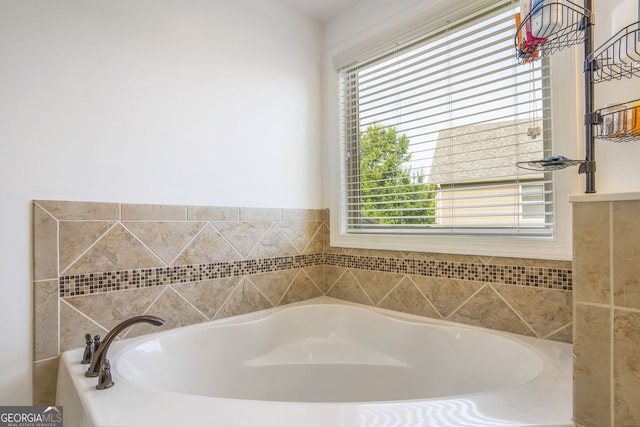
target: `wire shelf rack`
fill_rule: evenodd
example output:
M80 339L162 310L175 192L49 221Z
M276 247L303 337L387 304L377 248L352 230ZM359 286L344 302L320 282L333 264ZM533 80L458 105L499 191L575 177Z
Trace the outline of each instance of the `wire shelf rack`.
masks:
M587 59L587 64L591 67L594 83L618 79L636 77L640 77L640 21L622 29L601 46L595 50Z
M518 60L523 63L530 62L550 55L559 50L581 43L585 40L585 30L591 17L590 11L568 0L563 0L556 2L546 2L541 6L535 6L527 15L522 18L520 23L516 22L518 28L514 40Z
M602 140L613 142L635 142L640 141L640 100L635 100L628 103L609 105L595 112L597 119L595 137Z

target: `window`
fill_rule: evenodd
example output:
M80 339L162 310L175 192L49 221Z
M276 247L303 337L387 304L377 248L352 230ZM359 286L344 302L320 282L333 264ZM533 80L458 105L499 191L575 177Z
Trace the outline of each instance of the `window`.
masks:
M520 205L520 213L521 221L541 222L544 221L545 216L544 193L544 187L542 184L521 184L520 192L521 196Z
M351 234L401 235L514 236L553 239L555 228L554 183L550 174L522 170L515 167L515 162L541 159L552 154L552 126L550 66L546 60L524 65L516 63L514 47L514 8L512 3L502 1L485 10L398 47L393 51L340 68L342 133L342 174L340 205L342 233Z

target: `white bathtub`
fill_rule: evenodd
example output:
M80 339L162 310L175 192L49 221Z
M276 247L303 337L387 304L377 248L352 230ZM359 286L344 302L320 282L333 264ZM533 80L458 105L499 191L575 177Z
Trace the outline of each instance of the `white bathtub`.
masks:
M367 307L323 297L302 303L168 331L115 343L109 351L115 387L101 391L95 389L96 379L82 376L87 365L80 365L82 348L62 354L58 385L58 403L65 407L65 427L152 427L212 426L231 427L341 427L426 426L430 427L571 426L572 390L571 345L503 333Z

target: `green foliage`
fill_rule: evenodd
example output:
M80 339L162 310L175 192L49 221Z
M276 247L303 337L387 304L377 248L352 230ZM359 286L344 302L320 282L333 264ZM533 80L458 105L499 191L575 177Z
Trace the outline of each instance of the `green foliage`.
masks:
M398 137L396 129L392 127L384 127L379 124L375 123L368 126L366 131L360 134L360 203L361 213L365 216L376 219L376 223L387 224L425 224L434 223L435 192L436 186L424 183L424 175L422 171L412 171L410 167L406 166L411 159L411 155L408 151L409 145L409 138L404 134ZM426 216L430 218L420 218Z

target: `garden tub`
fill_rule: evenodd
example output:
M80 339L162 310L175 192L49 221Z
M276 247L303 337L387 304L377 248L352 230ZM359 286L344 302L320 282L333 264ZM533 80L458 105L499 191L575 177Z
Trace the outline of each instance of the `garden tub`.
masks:
M82 349L65 352L61 357L58 384L58 404L64 406L65 427L226 426L284 427L289 426L321 427L430 426L464 427L469 426L571 426L572 388L571 345L415 316L322 297L303 302L254 313L166 331L114 343L109 351L115 387L105 390L95 390L96 379L83 376L87 365L81 365Z

